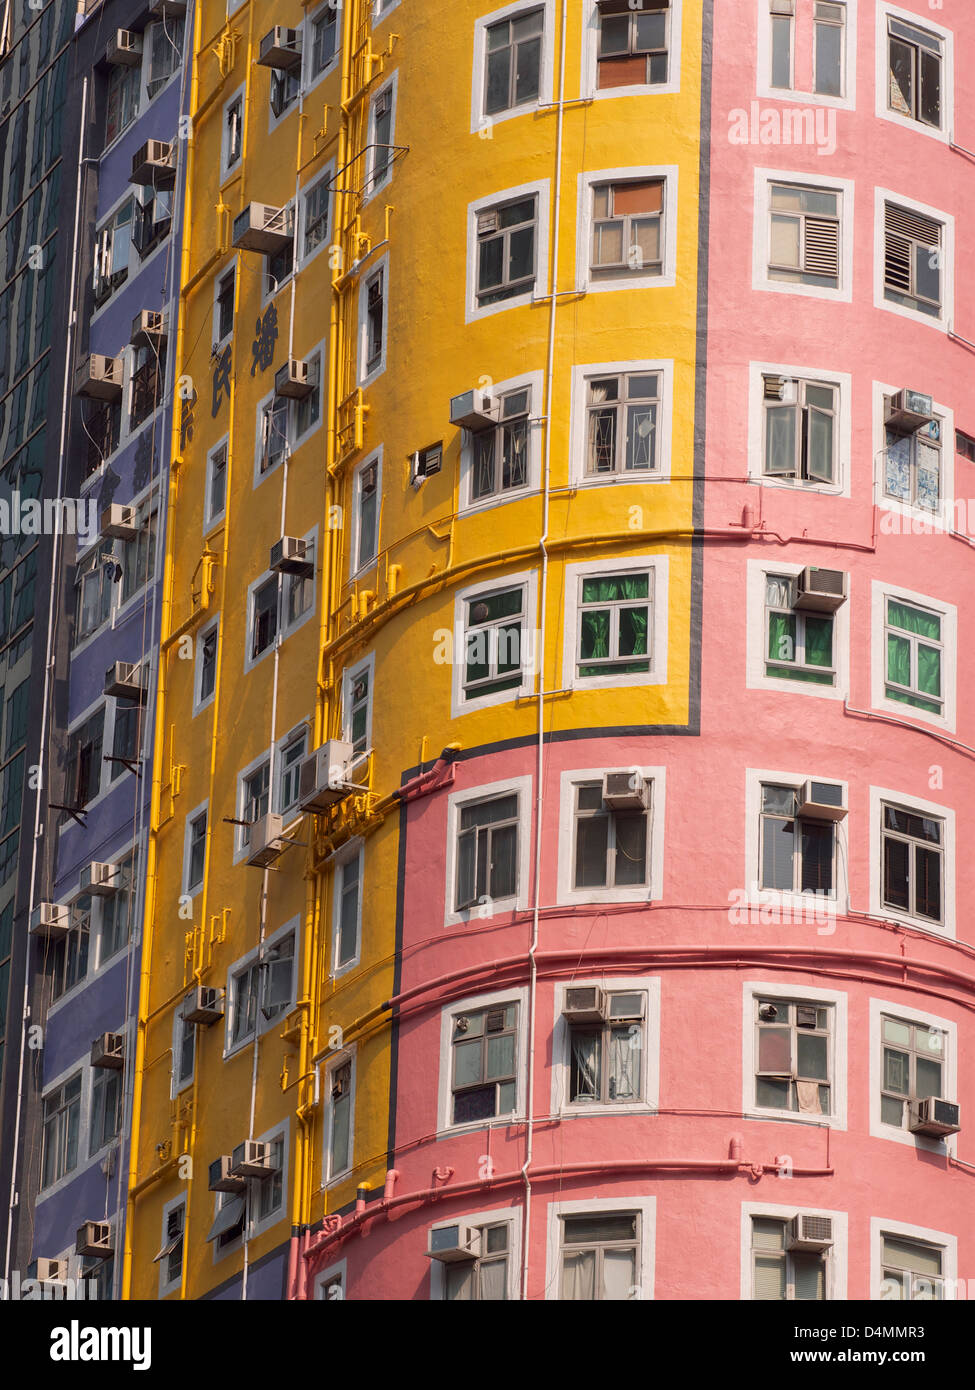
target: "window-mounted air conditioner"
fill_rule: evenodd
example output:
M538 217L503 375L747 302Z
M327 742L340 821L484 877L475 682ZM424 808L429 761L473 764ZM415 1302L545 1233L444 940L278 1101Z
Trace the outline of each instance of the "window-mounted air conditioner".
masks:
M836 821L844 819L848 813L844 803L844 788L838 784L808 779L801 787L798 797L798 815L802 818Z
M64 1258L54 1259L39 1257L28 1264L27 1277L43 1284L65 1282L68 1278L68 1260Z
M309 577L313 572L313 565L308 558L309 548L308 543L303 539L291 536L284 536L271 547L269 569L277 573L285 573Z
M814 566L808 566L798 575L797 586L796 608L809 611L832 612L838 609L847 598L847 572L821 568Z
M113 1252L111 1226L108 1221L86 1221L77 1230L75 1252L82 1256L108 1258Z
M100 354L92 354L81 363L77 372L75 382L75 395L111 402L119 401L122 393L123 377L123 361L121 356L111 357Z
M347 769L353 755L352 743L331 739L302 761L299 774L299 802L303 811L323 811L345 798L349 792Z
M68 905L50 902L40 902L35 907L31 915L29 929L31 934L41 939L56 941L67 935L70 925L70 915Z
M173 187L175 183L176 171L176 156L175 141L171 142L151 139L138 149L133 157L129 182L134 185L158 188Z
M787 1230L787 1246L790 1250L797 1251L817 1252L829 1249L833 1243L832 1218L816 1215L797 1215L789 1222Z
M79 878L79 895L93 894L100 896L112 896L118 889L117 865L109 862L93 861L81 867Z
M184 16L187 9L185 0L151 0L149 7L149 13L155 18L174 18Z
M301 399L308 396L314 390L314 383L309 378L309 365L306 360L290 359L275 373L274 388L276 395L296 399Z
M143 49L143 39L140 33L124 29L116 29L107 46L104 60L109 64L115 66L137 66L141 64Z
M209 1026L223 1018L225 1009L224 991L220 988L205 986L197 986L188 1002L182 1008L182 1017L188 1022Z
M135 315L132 324L130 342L134 347L152 345L157 351L166 340L166 322L164 310L144 310Z
M450 399L450 423L474 431L490 428L500 421L500 402L479 390L470 390Z
M94 1067L120 1070L124 1065L124 1033L105 1033L93 1041L91 1048L90 1065Z
M103 693L107 696L144 702L146 694L146 674L142 663L115 662L106 672Z
M232 1158L230 1154L225 1154L210 1162L208 1172L208 1187L210 1191L216 1191L234 1193L240 1193L245 1189L246 1183L244 1178L233 1176L231 1172Z
M281 835L283 821L280 814L269 812L250 826L250 832L247 862L248 866L265 868L274 863L285 850L286 844Z
M618 811L637 811L649 809L650 793L646 780L637 771L604 773L602 795L603 803L608 809Z
M234 1148L231 1158L230 1173L231 1177L244 1178L254 1177L265 1178L274 1171L271 1161L271 1147L269 1143L252 1140L245 1140Z
M443 454L442 441L412 453L410 459L412 484L417 487L429 476L441 471Z
M885 398L885 424L903 433L913 433L934 420L932 396L917 391L905 388Z
M429 1231L429 1247L425 1253L427 1258L435 1259L444 1263L472 1260L480 1256L480 1232L478 1228L460 1224L437 1228Z
M594 986L568 988L565 992L563 1015L571 1023L600 1023L606 1020L607 1004L605 992L601 988Z
M259 53L256 62L260 65L283 71L290 71L300 66L302 50L302 36L299 30L276 25L260 40Z
M112 503L101 512L100 527L103 536L126 540L133 539L138 534L139 528L136 517L136 508L128 505Z
M232 244L239 249L256 251L266 254L273 254L283 249L293 241L293 223L290 207L281 208L254 202L246 207L233 221Z
M958 1132L960 1128L960 1108L958 1104L947 1101L939 1097L929 1097L910 1104L909 1126L910 1132L936 1137L942 1137Z

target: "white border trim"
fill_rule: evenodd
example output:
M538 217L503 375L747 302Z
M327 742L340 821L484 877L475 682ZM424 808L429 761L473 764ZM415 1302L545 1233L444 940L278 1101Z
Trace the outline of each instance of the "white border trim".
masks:
M678 183L679 165L635 165L580 173L577 178L576 289L580 292L594 293L611 291L673 288L676 284ZM662 264L660 276L638 273L612 278L591 278L591 261L593 214L592 186L607 182L630 182L658 178L664 179L663 212L661 220Z
M561 773L560 782L557 903L566 905L623 902L648 902L662 900L663 894L664 835L666 806L666 768L662 766L640 766L631 764L626 766L567 770ZM650 878L649 885L576 889L572 885L576 821L574 788L577 783L602 781L604 774L613 773L634 773L651 782L651 807L648 813L648 835L647 862Z
M602 559L565 566L565 614L563 648L562 686L568 690L586 690L663 685L667 684L669 605L669 556L665 553ZM579 624L579 578L607 574L623 574L653 569L652 599L651 668L648 673L622 674L582 677L576 675L576 652Z
M540 180L497 191L482 197L467 206L467 234L465 323L469 324L497 313L533 303L536 297L544 299L548 289L545 279L549 258L550 179ZM533 286L524 293L483 306L477 304L478 254L477 215L498 205L517 201L532 195L536 196L535 278Z
M546 1236L546 1300L560 1301L561 1279L561 1216L601 1212L608 1213L637 1212L639 1216L639 1285L633 1286L639 1290L639 1300L653 1300L655 1285L656 1198L639 1195L631 1196L622 1194L610 1198L570 1199L550 1202L548 1206Z
M874 578L871 582L871 704L876 709L892 715L908 724L916 722L953 733L956 728L958 628L957 609L955 605ZM937 613L942 619L942 666L943 714L939 715L886 696L886 649L885 634L887 597Z
M332 864L332 881L331 892L332 922L329 978L336 980L358 967L361 958L364 884L365 872L365 841L360 835L350 840L338 850ZM338 955L340 938L342 894L341 887L341 872L354 858L359 860L359 876L355 949L353 956L341 966L338 962Z
M357 365L357 384L360 389L370 385L386 370L389 347L389 314L390 294L389 251L361 273L357 303L358 326ZM368 323L368 289L370 283L381 270L383 281L383 300L382 349L379 361L373 368L367 368Z
M847 570L849 592L846 600L833 614L833 648L835 684L827 685L810 681L782 679L766 676L766 578L771 574L794 577L802 573L807 565L781 561L771 557L747 560L746 584L746 688L795 695L841 700L848 699L850 686L850 635L853 577Z
M898 315L915 323L925 325L946 334L951 331L954 315L955 216L895 191L877 186L874 191L874 307ZM908 210L923 214L940 224L943 230L941 251L942 293L941 312L937 315L930 315L887 299L885 295L885 205L887 200Z
M507 1277L505 1295L507 1302L520 1299L520 1282L522 1238L522 1207L510 1206L487 1211L467 1212L457 1216L432 1223L427 1229L428 1246L432 1231L461 1224L481 1226L505 1223L509 1229L509 1241L506 1273ZM429 1296L430 1301L444 1301L444 1262L431 1258L427 1261L430 1267Z
M641 97L677 94L680 90L683 7L682 0L670 0L670 9L668 39L669 56L668 67L668 82L664 84L639 84L601 90L597 88L598 73L597 60L599 24L596 0L585 0L582 18L581 65L580 72L580 94L585 98L597 100L622 96L637 96Z
M640 359L636 360L573 365L571 372L569 479L571 485L581 487L655 484L670 481L674 408L674 359ZM587 383L590 378L629 374L658 373L662 375L660 403L656 431L657 468L652 471L647 470L594 475L586 474L588 442L586 425L587 415Z
M923 523L925 528L950 530L955 524L954 503L956 446L954 410L933 400L933 413L942 420L941 439L940 497L937 510L933 511L886 495L884 491L885 476L886 430L884 420L885 398L904 388L874 380L872 397L873 455L875 462L875 492L878 508L904 519L899 529L914 535L913 521ZM883 534L884 528L882 519L880 529Z
M876 1217L870 1217L870 1299L877 1301L892 1301L882 1299L882 1240L884 1235L927 1242L943 1248L942 1277L945 1281L946 1301L953 1301L955 1284L957 1280L957 1236L918 1225ZM909 1315L903 1321L910 1322Z
M855 221L854 184L852 180L800 172L756 167L754 171L755 182L752 273L752 289L758 291L798 295L827 301L851 303L853 297ZM771 224L770 187L774 183L782 183L834 192L839 195L840 246L839 251L839 287L835 288L770 279L768 273L770 233Z
M451 718L456 719L475 711L513 702L532 696L536 672L537 570L530 570L506 575L455 591L452 641ZM517 687L465 699L463 691L466 669L467 633L464 613L465 605L478 597L521 587L524 591L523 637L521 642L522 680Z
M781 1124L815 1125L843 1131L847 1130L847 1011L848 997L846 992L811 987L798 980L771 982L747 980L742 983L743 1010L742 1113L747 1118L776 1121ZM831 1054L831 1081L833 1114L806 1116L801 1113L756 1105L754 1101L757 1060L757 1043L754 1004L759 997L833 1006L833 1029Z
M844 804L849 806L849 784L841 779L808 771L801 773L745 768L745 893L748 904L769 909L771 920L803 924L820 916L846 915L849 910L848 864L849 860L849 815L835 822L836 834L834 845L834 893L825 899L809 893L761 888L761 788L764 783L799 787L808 779L834 783L842 787ZM836 924L828 921L829 931L817 928L817 934L832 934Z
M752 1236L752 1217L790 1220L797 1216L825 1216L833 1221L833 1245L827 1253L825 1291L826 1301L846 1301L848 1281L848 1212L832 1210L822 1207L799 1206L755 1201L746 1201L741 1203L740 1296L741 1301L753 1301Z
M516 117L531 114L552 103L554 86L555 0L516 0L476 19L474 24L471 99L471 117L470 132L490 139L493 127ZM497 23L539 9L543 12L539 77L539 93L538 98L490 115L485 112L487 62L486 57L487 29Z
M748 473L750 481L765 487L784 489L802 496L818 494L851 498L852 458L852 377L850 373L766 362L751 361L748 365ZM763 379L767 374L835 386L838 390L838 408L836 414L836 453L834 459L834 482L830 484L784 478L763 473L765 412Z
M528 907L530 890L529 873L531 860L532 780L531 775L522 775L453 792L448 796L447 815L446 872L444 878L445 902L444 926L468 925L501 914L523 911ZM518 794L517 893L513 896L484 902L460 911L453 910L457 883L458 838L461 807L508 794Z
M530 402L527 426L527 482L525 487L500 492L476 500L472 498L474 465L474 431L461 429L459 511L464 514L490 510L538 493L541 485L542 459L542 436L544 401L544 373L539 370L498 382L481 376L476 391L496 399L503 395L526 388L530 390Z
M570 1028L563 1013L566 991L583 983L578 980L556 985L554 992L550 1102L552 1116L563 1120L591 1116L625 1116L637 1114L656 1114L659 1106L660 1066L661 977L657 976L613 976L609 977L587 977L585 983L595 985L609 992L639 992L646 995L646 1010L644 1022L644 1043L640 1077L643 1099L635 1102L611 1104L599 1102L572 1102L568 1099L571 1061L569 1049Z
M759 98L774 101L801 103L844 110L856 110L858 30L858 0L844 0L847 13L844 27L843 80L844 96L836 97L793 87L788 90L771 86L771 64L772 36L769 0L757 0L757 67L756 94ZM795 20L794 16L792 78L795 83ZM815 36L813 32L810 50L815 69Z
M441 1010L437 1119L437 1139L488 1129L505 1127L524 1121L526 1117L527 1075L529 1047L528 1030L528 988L516 986L510 989L474 995L444 1005ZM451 1122L452 1102L452 1068L453 1018L463 1013L492 1008L503 1004L516 1004L518 1008L518 1024L516 1044L516 1092L515 1109L501 1116L455 1124Z
M930 1013L872 996L869 1000L869 1036L870 1056L869 1079L870 1092L869 1107L869 1134L874 1137L899 1143L914 1149L941 1155L955 1156L957 1135L951 1135L942 1140L911 1132L907 1129L884 1123L881 1117L881 1094L883 1078L883 1057L882 1016L889 1016L910 1023L926 1025L945 1034L946 1040L942 1077L943 1099L958 1102L958 1031L956 1023Z
M955 813L953 809L897 791L870 786L870 914L880 919L900 923L936 937L955 938ZM940 925L925 919L912 916L882 902L882 804L886 802L926 817L940 819L943 823L943 906L944 922Z
M935 22L930 14L920 14L899 8L880 0L876 7L875 58L875 90L876 98L875 115L904 129L915 131L946 145L950 144L955 115L954 70L954 36L952 31ZM889 108L888 15L943 40L941 85L942 127L937 129Z

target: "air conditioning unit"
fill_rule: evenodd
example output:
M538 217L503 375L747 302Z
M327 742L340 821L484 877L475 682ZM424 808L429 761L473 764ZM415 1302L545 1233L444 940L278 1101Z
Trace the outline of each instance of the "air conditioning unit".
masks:
M291 208L280 208L255 202L250 204L233 220L232 244L239 249L256 251L266 254L276 253L293 241L293 221Z
M798 609L826 612L835 612L847 599L847 576L846 572L808 566L798 576L796 605Z
M909 1128L911 1132L936 1137L942 1137L958 1132L960 1128L960 1106L936 1096L910 1103Z
M113 1253L111 1227L108 1221L86 1221L77 1231L75 1251L77 1255L106 1258Z
M246 1183L243 1178L232 1176L230 1171L232 1162L231 1155L225 1154L210 1162L208 1173L208 1187L210 1191L216 1191L234 1193L240 1193L245 1189Z
M166 340L166 324L164 311L158 310L143 310L133 318L130 342L133 346L151 345L158 350Z
M832 1218L815 1215L797 1215L788 1223L786 1244L789 1249L795 1251L818 1252L829 1249L833 1243Z
M106 1033L95 1039L92 1044L90 1062L91 1066L118 1070L124 1067L124 1033Z
M934 417L932 396L909 389L903 389L885 398L885 424L903 433L914 432L933 421Z
M75 395L111 402L119 401L122 393L123 377L123 365L122 356L110 357L100 354L92 354L79 366L75 380Z
M140 66L142 57L143 47L142 34L124 29L117 29L108 44L105 55L105 61L114 66Z
M108 696L144 702L146 693L145 672L142 663L115 662L106 672L103 693Z
M450 402L450 423L474 431L486 429L496 425L500 419L500 403L484 393L476 390L470 390L452 398Z
M112 862L92 861L82 867L79 877L79 895L92 894L99 896L112 896L117 890L118 885L117 866Z
M70 914L68 905L50 902L39 902L31 914L29 927L30 933L40 939L51 941L59 940L66 936L70 927Z
M129 182L134 185L148 185L157 188L173 187L175 183L176 171L175 141L168 142L150 138L133 156Z
M600 1023L606 1020L607 1003L605 993L601 988L594 986L574 987L566 989L563 1015L570 1023Z
M69 1267L67 1258L54 1259L39 1257L29 1263L27 1270L27 1277L43 1284L65 1282L69 1276Z
M846 818L847 810L844 804L844 788L838 784L808 779L802 786L798 798L798 815L805 818L832 821L838 821Z
M429 1247L425 1253L427 1258L439 1260L444 1263L472 1260L478 1257L481 1251L480 1232L478 1228L459 1224L432 1229L429 1234Z
M302 49L300 30L276 26L260 40L259 53L256 62L260 65L283 71L290 71L300 66Z
M263 1178L269 1176L273 1171L271 1160L271 1147L268 1143L247 1139L234 1148L231 1158L230 1173L231 1177L244 1178L254 1177Z
M196 1024L211 1025L224 1017L225 1003L223 990L215 987L197 986L193 992L191 1003L182 1007L182 1016L185 1020Z
M299 359L290 359L275 373L274 388L276 395L297 399L301 399L309 395L314 388L313 382L309 381L309 370L307 361Z
M352 744L337 740L330 740L302 761L299 773L299 802L303 811L323 811L348 796L347 768L353 756Z
M299 575L307 577L313 573L313 566L308 557L308 543L300 538L285 535L271 547L269 568L274 572Z
M116 503L112 503L101 512L100 527L103 536L126 540L133 539L138 533L139 529L136 518L136 507Z
M247 862L249 866L265 868L274 863L281 855L287 844L282 840L281 833L283 821L280 814L269 812L254 823L250 828L250 836Z
M637 811L649 809L650 791L645 779L636 771L604 773L602 796L603 803L608 809L623 811Z

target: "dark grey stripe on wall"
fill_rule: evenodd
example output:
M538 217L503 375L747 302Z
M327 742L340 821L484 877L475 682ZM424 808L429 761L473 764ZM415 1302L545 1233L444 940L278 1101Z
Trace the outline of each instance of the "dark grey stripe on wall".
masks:
M393 986L392 993L394 997L399 993L402 975L402 952L408 803L401 802L399 812L395 934L395 957ZM390 1027L390 1075L387 1168L395 1165L395 1132L398 1068L399 1018L393 1017Z
M698 278L697 289L697 342L695 388L693 523L696 531L703 528L705 516L707 373L711 152L711 121L713 62L713 28L714 0L703 0L702 37L699 181ZM692 541L691 604L689 640L689 732L700 733L702 667L704 538L698 534Z

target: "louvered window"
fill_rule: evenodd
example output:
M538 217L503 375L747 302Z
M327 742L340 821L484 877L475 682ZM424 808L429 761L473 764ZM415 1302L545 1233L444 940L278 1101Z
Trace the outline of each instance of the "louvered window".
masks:
M836 289L839 285L840 225L840 194L834 191L786 184L771 184L770 189L770 234L769 279Z
M819 1301L826 1299L826 1257L824 1253L788 1251L787 1222L781 1219L753 1216L751 1220L752 1238L751 1242L753 1279L751 1299L762 1301Z
M885 252L884 283L885 299L936 317L940 317L942 304L942 282L943 226L926 215L887 202L885 206Z

